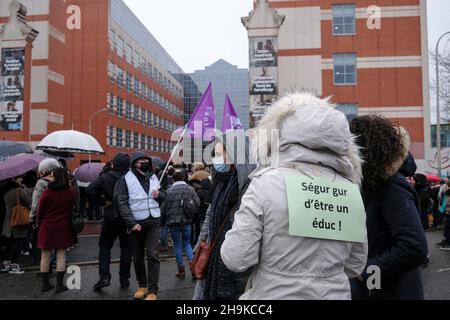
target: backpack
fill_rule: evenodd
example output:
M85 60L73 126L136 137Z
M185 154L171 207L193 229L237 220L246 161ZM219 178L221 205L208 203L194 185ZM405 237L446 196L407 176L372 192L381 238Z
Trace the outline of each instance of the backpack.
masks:
M187 219L189 220L193 219L194 215L198 213L199 208L195 203L193 195L193 191L189 188L187 192L184 192L183 196L182 197L182 203L183 211Z

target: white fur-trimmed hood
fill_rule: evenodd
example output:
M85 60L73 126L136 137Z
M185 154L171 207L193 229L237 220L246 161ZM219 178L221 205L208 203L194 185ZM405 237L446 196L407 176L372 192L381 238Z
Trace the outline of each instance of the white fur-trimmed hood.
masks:
M345 177L360 185L362 180L362 161L359 150L354 137L350 132L349 126L345 115L335 109L328 99L320 99L310 93L292 93L281 98L270 107L256 129L258 137L257 150L253 149L254 153L259 152L258 159L262 167L274 165L272 155L278 151L280 163L308 162L332 168ZM279 143L273 140L269 132L274 129L279 129ZM262 153L261 150L268 150Z

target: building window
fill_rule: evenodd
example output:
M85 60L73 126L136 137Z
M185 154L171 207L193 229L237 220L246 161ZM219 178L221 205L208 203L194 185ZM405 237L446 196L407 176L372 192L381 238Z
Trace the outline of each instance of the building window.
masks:
M358 105L356 104L338 104L336 108L336 110L340 111L346 115L348 122L350 122L356 118L358 114Z
M141 96L144 100L147 96L147 88L144 82L141 82Z
M334 85L356 85L357 81L357 76L356 72L357 68L357 59L356 54L334 54L333 58L334 68Z
M151 88L149 93L150 97L150 99L149 97L150 102L154 102L154 92Z
M126 118L127 120L131 120L132 114L132 106L131 102L127 101L126 104Z
M107 141L108 146L113 146L114 141L113 137L114 131L112 126L108 126L107 131L107 139L108 143Z
M112 84L115 80L114 73L115 75L114 64L110 61L108 61L108 74L110 82L112 82Z
M126 48L125 54L127 63L131 64L132 62L132 47L128 44L127 43Z
M146 111L145 109L141 109L141 123L145 125L146 123Z
M149 103L152 101L152 97L151 96L152 92L150 88L151 87L147 87L147 99Z
M441 127L441 144L442 148L450 148L450 124L442 124ZM432 148L437 148L437 125L433 125L432 124L431 129Z
M123 99L119 97L117 97L117 114L119 117L123 117Z
M114 114L115 105L114 104L114 96L110 93L108 93L107 96L107 101L109 112L112 114Z
M140 148L139 143L139 133L135 132L133 136L133 145L134 149L138 149Z
M139 52L135 51L134 50L133 63L134 67L137 68L139 67L140 57L140 56Z
M140 93L140 83L138 79L136 78L135 77L134 86L134 90L135 94L139 96L140 95L139 91Z
M127 73L126 76L126 87L128 92L131 92L132 88L132 75L129 73Z
M117 36L116 38L117 42L116 45L117 53L119 57L123 57L124 55L124 41L121 37Z
M142 55L141 54L140 64L140 68L142 73L145 74L146 74L147 71L146 70L147 63L144 56Z
M131 148L131 132L132 131L126 130L125 137L125 147L127 148Z
M115 37L115 31L111 29L109 31L109 40L110 48L113 52L114 49Z
M150 140L149 141L150 150L153 151L155 150L154 145L154 137L149 137Z
M147 111L147 124L150 128L151 126L151 115L152 115L150 111Z
M124 71L119 67L117 67L117 82L118 86L122 88L124 83Z
M122 147L123 145L123 130L119 128L117 128L116 133L116 146L118 147Z
M141 135L141 144L140 148L143 150L146 150L147 149L146 142L146 135L142 134Z
M149 63L148 62L147 70L148 74L148 78L151 79L153 76L153 68L151 64Z
M152 140L153 138L149 136L147 136L147 144L146 149L152 151L153 151L153 144L152 146L153 141Z
M139 107L135 105L134 108L134 120L135 122L139 122Z
M344 4L340 5L332 5L333 25L333 35L355 35L356 33L355 21L356 17L355 12L355 4Z

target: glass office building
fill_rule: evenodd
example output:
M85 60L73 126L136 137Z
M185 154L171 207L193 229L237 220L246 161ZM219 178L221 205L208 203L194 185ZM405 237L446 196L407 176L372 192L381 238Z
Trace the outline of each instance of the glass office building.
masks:
M183 86L184 90L184 123L187 124L200 100L202 93L189 75L182 73L172 74L175 79Z

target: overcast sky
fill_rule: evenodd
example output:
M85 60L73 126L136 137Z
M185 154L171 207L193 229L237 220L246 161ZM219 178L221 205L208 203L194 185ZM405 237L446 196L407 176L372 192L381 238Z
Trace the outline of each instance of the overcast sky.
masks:
M202 69L221 58L240 67L248 68L248 43L247 32L241 23L240 18L247 15L252 9L252 0L169 0L165 1L157 0L124 0L127 4L182 68L186 72ZM450 0L428 0L429 26L429 48L434 47L439 36L450 29ZM450 40L446 46L450 51Z

